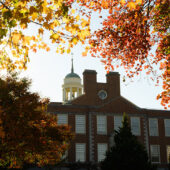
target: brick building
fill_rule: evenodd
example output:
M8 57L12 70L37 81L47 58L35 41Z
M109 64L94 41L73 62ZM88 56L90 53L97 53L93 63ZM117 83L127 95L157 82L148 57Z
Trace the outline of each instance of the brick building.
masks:
M124 111L129 117L129 121L132 131L145 146L152 162L159 165L161 167L167 167L167 165L170 161L170 111L159 110L155 110L140 108L125 98L120 95L120 75L116 72L111 72L106 75L106 83L97 83L96 78L97 72L93 70L85 70L83 74L83 86L81 83L81 78L74 72L72 64L72 71L65 77L63 87L63 103L53 102L48 105L48 112L58 115L58 124L67 124L71 126L73 132L75 132L76 136L69 149L67 155L68 162L74 162L78 161L85 162L98 162L104 159L105 152L113 145L114 131L118 129L121 125L122 118Z

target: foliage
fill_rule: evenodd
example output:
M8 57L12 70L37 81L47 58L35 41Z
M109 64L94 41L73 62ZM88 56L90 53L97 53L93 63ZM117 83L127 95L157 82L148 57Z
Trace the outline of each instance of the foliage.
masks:
M85 18L79 16L72 7L73 0L0 0L0 49L1 47L0 56L0 69L5 69L12 70L17 68L21 69L25 69L28 67L26 65L29 60L29 50L35 52L39 49L44 49L48 52L50 50L49 46L42 40L43 36L46 32L52 43L60 44L60 46L57 46L57 52L65 52L70 53L70 48L77 44L79 42L83 43L85 38L90 34L89 23Z
M100 12L107 9L108 13L107 18L104 18L102 24L102 28L97 30L91 35L90 42L91 46L90 51L91 55L95 57L101 57L102 61L105 65L105 69L108 71L113 70L121 65L126 70L127 76L131 78L135 75L139 75L142 70L145 70L146 74L150 75L152 79L163 80L163 92L156 97L159 99L161 98L161 105L170 107L170 62L170 40L169 27L170 23L169 16L170 18L169 9L169 0L113 0L115 1L107 0L100 0L96 1L86 0L87 1L81 0L81 5L91 10L91 12L96 11ZM156 52L153 50L156 49Z
M123 123L123 127L122 127L117 131L115 131L115 134L114 139L115 145L107 152L106 157L101 163L101 166L102 170L123 170L127 169L136 170L136 169L141 170L155 170L155 167L151 165L151 164L148 160L148 156L146 151L143 145L138 141L136 136L132 135L131 130L128 123L128 119L126 115L124 115Z
M70 53L72 47L79 42L83 44L86 39L88 39L90 44L86 46L85 52L81 54L86 57L88 50L93 57L101 57L101 61L105 64L105 69L109 71L121 66L125 69L127 77L131 78L135 75L139 75L144 69L146 74L150 75L152 80L157 80L157 84L161 79L161 84L163 81L163 90L161 94L158 94L157 99L161 99L161 103L165 108L170 107L170 57L169 53L170 49L169 27L170 23L169 16L169 0L99 0L95 1L89 0L32 0L0 0L0 45L1 49L0 56L0 69L26 69L26 65L29 60L29 51L31 50L35 52L39 49L51 50L44 41L43 43L42 36L48 31L51 42L57 44L58 46L56 51L62 53L66 52ZM109 13L102 23L102 28L90 34L90 25L91 17L94 11L99 13L104 10ZM38 25L38 30L33 32L32 32L31 28L33 24ZM27 35L25 30L28 30L31 35Z
M48 100L41 100L37 93L33 93L29 91L30 81L24 78L19 80L16 75L10 75L4 78L0 77L0 118L1 122L0 127L0 156L0 166L4 167L5 166L9 168L17 168L22 167L24 163L31 164L35 164L39 166L43 166L47 164L54 164L60 161L62 156L68 147L69 143L73 136L70 131L70 128L67 126L58 125L56 116L51 114L46 113L46 107L48 103Z

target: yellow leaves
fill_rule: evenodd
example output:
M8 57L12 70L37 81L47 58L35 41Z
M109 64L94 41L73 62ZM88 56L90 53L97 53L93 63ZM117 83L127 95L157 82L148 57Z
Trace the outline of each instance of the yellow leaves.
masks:
M35 11L32 15L32 19L33 21L38 17L38 13L36 12Z
M47 0L44 0L42 4L43 12L43 13L47 13L48 7L47 9L48 2L47 4Z
M50 37L56 40L60 37L60 35L56 33L57 34L54 34Z
M91 7L95 6L94 5L94 2L92 0L89 5Z
M29 45L32 38L29 36L24 36L23 38L23 42L22 42L24 46L27 45Z
M67 51L68 55L71 51L70 48L68 48Z
M72 42L76 45L78 41L78 40L75 36L72 40Z
M75 9L72 9L71 12L73 14L75 14Z
M69 23L70 20L66 17L63 17L63 22L68 23Z
M13 33L12 38L12 40L14 44L18 44L21 39L21 34L17 33Z
M78 21L80 20L80 16L78 14L76 17L77 22Z
M121 5L123 5L127 2L124 0L122 0L120 1Z
M82 18L81 21L82 19L81 25L83 28L89 25L89 22L86 20Z
M39 48L48 51L51 49L45 45L41 43L43 36L48 30L52 43L62 44L61 54L65 52L70 53L73 46L78 44L78 42L84 43L86 38L90 35L89 23L90 20L86 19L86 15L82 15L77 13L77 9L71 6L67 6L63 0L36 0L35 3L29 3L33 1L28 0L18 1L13 1L7 0L11 6L10 16L8 15L9 9L5 8L1 9L2 13L7 13L8 17L12 27L15 31L11 33L12 37L8 39L9 32L10 28L7 24L0 25L1 30L5 28L7 30L7 34L4 34L3 41L0 42L0 45L4 46L7 44L5 51L8 53L9 51L8 60L4 59L5 67L11 65L11 67L16 68L22 69L26 67L25 66L29 59L28 55L30 50L34 52L37 52ZM34 27L34 32L27 30L31 33L30 37L25 35L26 32L22 29L29 28L29 23L36 23L37 25L41 25L41 27ZM101 0L103 5L103 6L107 7L107 0ZM93 1L89 1L92 8L97 4ZM11 21L16 21L16 24L15 24ZM0 64L0 70L2 67L0 62ZM38 46L34 46L35 43ZM68 49L65 47L68 46Z
M108 4L109 5L107 0L102 0L101 5L103 8L108 8Z
M60 23L56 18L53 22L55 27L59 26L60 24Z
M138 4L142 4L142 0L136 0L137 5Z
M142 4L142 0L136 0L135 2L131 1L132 2L128 2L127 7L128 5L128 9L129 7L131 11L132 10L136 9L137 4L138 5L141 5ZM123 6L126 2L125 1L125 0L121 0Z
M136 9L136 5L135 2L129 2L127 6L131 9L130 10Z
M16 54L16 50L13 50L11 51L13 56L17 55Z
M87 28L83 30L80 30L82 31L78 34L80 38L82 40L83 40L90 35L90 30L91 29Z

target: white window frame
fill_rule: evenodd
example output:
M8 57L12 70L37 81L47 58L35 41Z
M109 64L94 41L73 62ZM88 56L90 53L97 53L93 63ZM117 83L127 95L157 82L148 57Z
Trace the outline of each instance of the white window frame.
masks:
M114 130L118 131L120 127L122 127L123 116L114 116ZM116 119L121 119L118 121L121 121L120 125L117 124Z
M170 119L164 119L165 132L165 136L170 137Z
M84 115L76 115L75 118L75 125L76 127L75 128L76 134L85 134L86 132L86 116Z
M107 116L105 115L97 115L97 134L107 134Z
M76 158L76 163L77 161L84 162L86 161L86 144L84 143L76 143L75 147L75 151L76 155L75 154ZM81 152L80 148L81 146L83 150Z
M97 146L97 158L98 162L99 162L105 159L106 155L106 151L108 150L108 144L106 143L98 143ZM100 148L101 150L101 146L102 148L104 145L105 149L102 150L105 150L101 152Z
M140 117L131 117L131 131L133 135L140 136L141 134L141 130L140 121Z
M149 118L149 135L152 136L159 136L158 123L158 119L156 118Z
M154 163L160 163L161 162L160 159L160 145L150 145L150 150L151 162ZM159 157L159 161L158 162L154 162L152 161L152 157L155 156L155 155ZM155 152L153 156L153 151L155 150L159 151L156 153Z
M57 114L57 121L58 125L67 125L68 123L68 114ZM64 120L64 121L63 122L63 120Z
M167 154L167 163L170 163L170 145L167 145L167 150L166 148Z

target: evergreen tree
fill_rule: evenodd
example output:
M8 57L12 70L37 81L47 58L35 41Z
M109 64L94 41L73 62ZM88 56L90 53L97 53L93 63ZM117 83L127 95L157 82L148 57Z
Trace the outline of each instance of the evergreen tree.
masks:
M137 139L137 137L132 134L131 129L129 126L128 119L129 118L125 115L124 114L123 122L123 126L117 131L115 131L114 141L115 143L113 147L106 153L106 157L101 163L101 169L104 170L124 170L128 169L133 170L154 170L157 168L154 166L149 162L147 153L144 147Z

